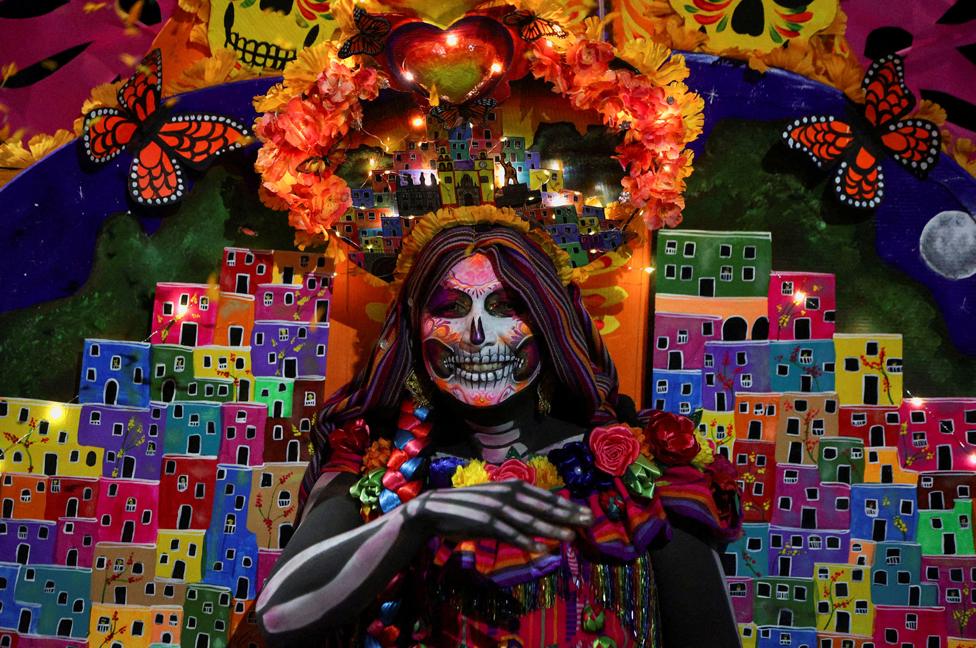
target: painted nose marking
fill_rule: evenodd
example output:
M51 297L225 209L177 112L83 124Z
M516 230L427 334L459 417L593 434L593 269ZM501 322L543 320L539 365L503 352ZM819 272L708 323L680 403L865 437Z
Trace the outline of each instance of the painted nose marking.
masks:
M481 318L479 317L471 323L470 339L472 344L480 345L484 343L485 339L485 335Z

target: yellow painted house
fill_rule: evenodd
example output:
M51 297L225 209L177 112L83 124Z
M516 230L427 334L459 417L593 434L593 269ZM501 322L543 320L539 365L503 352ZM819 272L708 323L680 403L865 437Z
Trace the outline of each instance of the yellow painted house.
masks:
M335 271L334 260L325 253L314 253L302 251L274 250L272 260L272 279L271 283L299 285L303 283L305 275L311 273L327 275L333 275Z
M815 563L814 568L816 617L818 631L859 635L873 635L874 607L871 598L871 567L834 563Z
M908 484L916 487L918 480L918 473L902 467L900 462L897 448L889 447L870 447L865 450L864 483Z
M193 366L195 378L220 378L233 380L248 379L254 379L251 370L251 350L249 346L239 347L206 345L193 347Z
M558 193L562 191L564 187L564 179L562 169L533 169L529 171L529 184L531 190L538 190L545 186L545 191L554 193Z
M91 610L88 641L90 646L112 646L117 642L126 648L147 648L152 642L152 612L150 607L137 605L112 605L100 603L93 603Z
M201 581L205 530L162 530L158 531L156 546L156 578L173 579L193 583Z
M101 477L104 448L83 446L78 443L78 431L81 409L81 405L23 398L1 398L0 403L0 472L52 474L69 477Z
M835 375L835 387L841 405L870 405L899 406L902 400L903 388L903 340L901 334L835 334L833 338L836 358Z
M735 439L735 413L731 411L719 411L703 410L700 422L696 431L699 443L706 447L711 447L715 453L721 454L731 460L733 444Z
M739 634L742 648L756 648L757 643L758 627L753 623L739 623L738 626Z

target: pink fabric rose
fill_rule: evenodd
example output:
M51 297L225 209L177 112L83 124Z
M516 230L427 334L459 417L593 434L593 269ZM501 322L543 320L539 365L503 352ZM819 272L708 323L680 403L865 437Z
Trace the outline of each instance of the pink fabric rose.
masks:
M535 468L526 464L518 459L508 459L500 465L486 464L485 468L491 481L501 481L513 479L518 479L534 485L536 474Z
M622 476L630 465L636 460L640 452L640 443L628 426L624 425L613 425L604 427L598 427L590 432L589 445L594 457L594 464L601 470L613 476Z

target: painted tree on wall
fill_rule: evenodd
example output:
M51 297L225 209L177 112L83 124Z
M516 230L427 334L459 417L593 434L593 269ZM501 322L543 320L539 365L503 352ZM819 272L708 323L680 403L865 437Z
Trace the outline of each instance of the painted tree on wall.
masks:
M145 444L146 440L142 423L137 421L135 417L130 417L127 423L119 448L116 452L116 459L111 472L111 477L116 478L120 476L120 466L125 456L134 449Z
M28 465L27 469L29 473L33 473L34 469L33 457L30 448L37 443L44 444L49 442L49 437L35 438L35 433L38 426L36 419L32 417L27 424L29 429L27 433L19 437L15 433L7 432L3 433L4 438L11 442L0 454L0 460L4 459L9 452L18 446L22 448L28 460Z

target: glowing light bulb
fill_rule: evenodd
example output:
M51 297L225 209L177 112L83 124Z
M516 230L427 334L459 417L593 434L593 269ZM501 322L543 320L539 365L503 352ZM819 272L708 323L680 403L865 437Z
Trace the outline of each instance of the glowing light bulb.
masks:
M369 163L370 168L375 168L376 164L376 162L375 158L370 158Z
M553 46L553 42L551 39L547 39L546 38L545 43L546 46L551 48Z
M490 71L494 74L498 74L502 71L503 67L501 63L495 60L490 67Z
M176 313L176 319L181 319L187 314L188 310L188 306L184 305L178 305Z
M459 41L458 36L454 34L447 34L446 41L447 45L453 47L457 45Z
M60 405L55 405L50 409L48 413L50 418L52 422L56 422L61 420L64 416L65 412L64 408Z
M404 70L403 72L403 76L407 81L411 81L411 82L415 80L415 77L413 73L408 70Z
M414 116L411 121L411 125L415 128L420 128L424 126L424 121L423 117L419 116Z
M924 404L924 400L921 398L917 397L913 397L912 399L911 397L911 405L914 407L922 407Z
M794 297L793 301L797 304L803 303L804 302L806 298L806 294L804 292L800 291L795 294Z
M643 268L643 271L648 274L651 274L655 272L655 268L652 266L647 266Z

